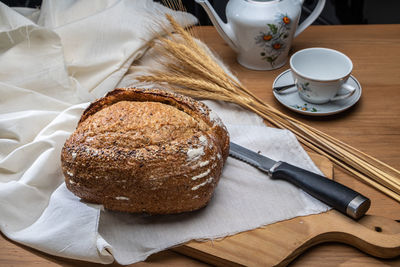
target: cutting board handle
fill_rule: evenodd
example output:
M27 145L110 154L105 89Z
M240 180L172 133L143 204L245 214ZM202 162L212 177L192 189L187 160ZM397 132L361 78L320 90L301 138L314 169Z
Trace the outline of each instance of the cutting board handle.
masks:
M318 220L312 216L305 217L296 223L301 222L309 227L310 232L304 235L304 240L296 245L298 247L292 247L292 252L285 256L280 263L276 262L276 266L284 266L306 250L311 247L317 244L327 242L341 242L353 246L370 255L382 258L392 258L400 255L400 223L390 219L378 216L367 215L358 221L353 220L344 216L336 211L332 210L324 214L320 214ZM294 223L301 218L297 218L292 222Z

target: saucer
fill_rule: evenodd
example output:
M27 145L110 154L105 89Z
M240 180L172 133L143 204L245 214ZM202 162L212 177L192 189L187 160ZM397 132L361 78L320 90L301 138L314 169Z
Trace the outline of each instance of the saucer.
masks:
M296 88L289 89L279 94L273 91L275 98L283 105L291 110L302 114L314 116L323 116L335 114L343 111L348 109L352 106L357 103L360 98L362 93L362 89L360 84L354 76L350 75L350 76L347 82L350 86L351 85L356 88L356 92L350 97L346 99L336 101L332 101L327 103L321 104L315 104L309 103L303 100L299 95ZM282 73L274 80L273 87L283 86L294 83L290 68ZM343 92L339 91L339 95L346 93L342 88Z

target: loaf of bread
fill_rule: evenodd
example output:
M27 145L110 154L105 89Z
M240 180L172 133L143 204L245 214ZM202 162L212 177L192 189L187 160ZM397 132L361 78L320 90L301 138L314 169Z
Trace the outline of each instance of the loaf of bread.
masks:
M147 89L128 88L124 89L116 89L90 105L84 112L75 131L64 144L61 156L62 168L67 188L84 201L101 204L107 209L126 212L158 214L170 214L195 210L203 207L208 203L219 180L222 169L229 152L229 138L227 130L218 117L205 105L188 97L157 89Z

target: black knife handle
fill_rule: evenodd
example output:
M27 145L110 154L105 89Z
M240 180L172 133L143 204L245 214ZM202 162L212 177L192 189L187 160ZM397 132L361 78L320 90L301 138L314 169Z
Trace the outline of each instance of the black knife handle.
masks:
M362 217L370 207L370 200L359 193L341 184L314 173L289 164L285 162L278 162L271 171L271 177L274 179L280 179L285 180L297 186L314 197L329 205L343 213L355 219Z

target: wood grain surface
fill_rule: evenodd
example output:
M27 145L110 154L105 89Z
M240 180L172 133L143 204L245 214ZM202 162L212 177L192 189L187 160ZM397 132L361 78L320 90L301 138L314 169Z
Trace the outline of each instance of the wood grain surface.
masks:
M272 95L272 83L277 75L289 68L288 64L277 70L269 71L252 71L241 66L236 62L235 54L216 33L215 29L211 27L202 27L197 29L198 35L214 52L218 54L247 88L268 103L285 113L343 141L364 152L379 159L395 168L400 170L400 41L400 25L356 25L352 26L311 26L294 41L290 54L302 49L310 47L325 47L338 50L349 56L352 60L354 65L353 74L361 84L363 91L360 101L354 106L345 112L327 117L308 117L291 111L282 106ZM309 250L290 264L292 266L336 266L340 264L347 266L357 266L362 264L400 266L400 258L388 261L370 257L356 249L340 244L334 243L321 245ZM400 204L367 185L357 180L346 172L339 168L334 168L334 178L338 181L361 192L372 200L372 204L368 214L383 216L395 220L400 220Z
M347 111L335 115L323 117L312 117L299 114L288 110L275 99L272 93L272 84L274 80L280 73L289 68L288 63L279 69L271 71L255 71L246 69L236 62L235 53L223 41L218 35L213 27L202 27L197 29L197 34L231 69L244 85L267 103L289 115L343 141L352 146L390 165L396 169L400 169L400 25L359 25L355 26L311 26L294 41L290 54L302 49L310 47L325 47L338 50L349 56L353 62L354 68L352 73L358 80L362 87L363 93L359 102ZM335 168L335 179L351 187L355 188L372 199L372 205L369 213L400 220L400 204L350 176L339 168Z
M275 100L271 91L274 78L288 68L287 64L278 70L270 71L252 71L245 68L236 63L235 54L223 41L218 35L213 27L200 27L196 29L198 35L232 70L246 87L268 103L285 113L333 136L379 159L395 168L400 170L400 25L358 25L356 26L311 26L295 39L292 47L291 54L301 49L311 47L324 47L336 49L346 54L352 59L354 66L353 74L362 85L363 94L359 102L352 108L342 113L327 117L308 117L289 111ZM291 266L400 266L400 258L385 260L372 257L352 247L336 243L317 245L307 251L290 263ZM67 260L47 255L14 243L0 236L0 266L93 266L94 264L83 262ZM369 197L373 202L368 214L382 216L395 220L400 220L400 204L367 185L357 180L341 169L334 167L334 179L354 189ZM201 262L167 251L150 257L148 261L132 266L205 266Z

